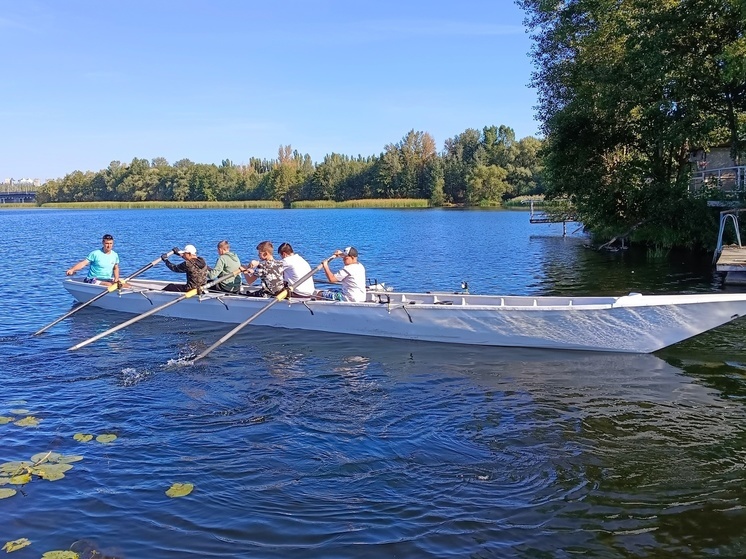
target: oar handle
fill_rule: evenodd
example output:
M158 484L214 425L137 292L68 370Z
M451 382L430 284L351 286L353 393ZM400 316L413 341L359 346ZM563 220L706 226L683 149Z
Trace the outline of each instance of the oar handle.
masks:
M134 278L140 275L151 268L155 266L162 261L162 256L160 256L138 270L123 280L121 280L121 283L125 283ZM164 254L168 257L178 252L179 251L178 247L175 247L170 251Z
M202 290L207 289L234 277L241 273L241 267L233 272L226 274L215 279L209 282L202 286Z

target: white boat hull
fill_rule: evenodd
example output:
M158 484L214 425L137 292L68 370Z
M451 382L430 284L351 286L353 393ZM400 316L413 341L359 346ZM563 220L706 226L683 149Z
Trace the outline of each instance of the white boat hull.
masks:
M620 297L529 297L415 293L368 293L368 303L355 303L291 299L277 303L254 320L249 327L261 326L472 345L649 353L712 329L746 314L746 294L632 295ZM184 319L239 324L269 304L272 300L235 295L211 293L181 301L163 310L160 315ZM140 314L170 301L183 294L159 291L168 282L135 280L130 288L101 297L91 305L112 311ZM102 287L67 278L62 284L76 300L84 302L101 293Z

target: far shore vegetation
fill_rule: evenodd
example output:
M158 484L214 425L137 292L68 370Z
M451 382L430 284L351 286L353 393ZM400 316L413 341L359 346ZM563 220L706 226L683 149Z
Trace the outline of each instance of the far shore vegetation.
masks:
M14 203L0 204L0 209L17 209L21 208L34 209L40 208L51 209L282 209L286 207L280 202L259 200L255 201L204 201L200 202L190 201L176 202L170 201L136 202L84 202L46 203L40 206L33 203ZM362 199L339 202L322 200L310 201L298 201L291 203L290 208L295 209L333 209L356 208L386 209L401 208L429 208L433 207L428 199ZM543 195L515 197L501 204L485 205L480 207L487 207L526 210L531 209L529 204L532 200L534 208L550 209L557 206L557 203L545 202ZM445 204L441 207L464 207Z
M248 164L240 165L225 159L220 165L195 163L184 158L172 164L160 156L150 160L137 158L128 163L114 161L105 169L98 171L75 171L62 178L49 181L37 189L37 204L44 206L62 203L227 203L257 203L257 207L264 207L260 202L276 203L284 207L383 207L500 206L507 200L519 196L542 194L544 189L540 156L542 141L534 137L516 139L512 128L504 126L486 126L482 130L468 129L445 142L443 150L439 152L430 133L411 130L398 143L386 145L381 155L352 157L335 153L326 156L318 163L288 145L279 147L277 160L250 158Z

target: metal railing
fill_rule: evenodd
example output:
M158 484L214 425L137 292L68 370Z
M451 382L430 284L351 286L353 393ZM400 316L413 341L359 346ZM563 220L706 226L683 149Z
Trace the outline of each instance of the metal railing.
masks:
M746 166L735 166L723 168L713 169L709 170L705 169L693 172L690 179L689 191L695 194L705 189L712 188L716 188L727 194L729 193L738 194L746 192Z
M738 214L745 211L746 209L736 209L732 210L720 211L720 223L717 244L713 257L713 264L715 263L722 252L723 244L723 237L726 224L730 221L732 222L738 247L742 247Z

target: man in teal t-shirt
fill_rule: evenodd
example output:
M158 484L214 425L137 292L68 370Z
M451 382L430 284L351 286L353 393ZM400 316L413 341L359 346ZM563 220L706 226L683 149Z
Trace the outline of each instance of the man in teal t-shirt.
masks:
M70 276L90 264L87 276L84 281L87 283L93 283L98 285L109 286L119 281L119 258L117 253L113 251L114 239L112 235L105 234L102 239L102 249L98 249L93 251L84 259L66 271L66 275Z

